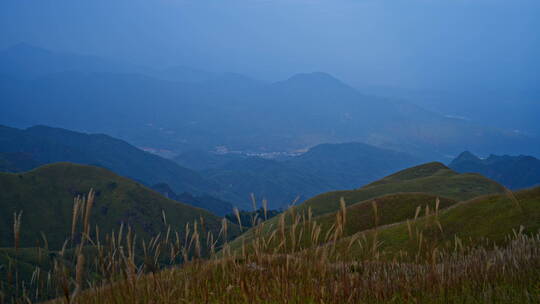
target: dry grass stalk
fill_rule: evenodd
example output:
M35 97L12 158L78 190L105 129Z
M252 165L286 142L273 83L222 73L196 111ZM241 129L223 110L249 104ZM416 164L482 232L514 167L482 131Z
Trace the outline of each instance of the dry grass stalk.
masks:
M82 197L78 196L74 198L74 203L72 213L72 219L71 236L72 242L75 238L75 236L78 219L81 207L81 202L82 204L81 198Z
M91 211L94 203L95 195L95 191L92 189L90 189L86 201L86 207L84 217L84 233L83 235L84 239L88 240L90 239L89 235L90 227L90 221Z
M263 198L262 205L263 208L265 221L268 220L267 211L268 213L268 202L265 198L264 200Z
M241 219L240 213L238 208L234 207L233 212L235 215L237 219L239 227L240 227L240 231L244 231L243 230Z
M342 224L344 228L346 226L347 218L347 210L345 201L343 197L341 197L340 200L340 209L342 220Z
M20 240L21 224L23 211L18 212L20 213L15 212L13 216L14 220L13 225L14 243L14 247L16 251L19 249Z

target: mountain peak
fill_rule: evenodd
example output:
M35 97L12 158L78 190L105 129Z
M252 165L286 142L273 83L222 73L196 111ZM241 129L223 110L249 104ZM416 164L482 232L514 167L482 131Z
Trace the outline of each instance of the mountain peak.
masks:
M469 162L467 161L476 162L481 161L481 159L472 153L468 151L465 151L463 152L451 162L450 167L453 167L451 166L461 162Z
M436 174L442 170L446 171L447 170L451 171L450 168L439 162L430 162L406 169L393 174L383 179L382 181L400 181L426 177L432 176Z
M314 72L310 73L302 73L296 74L284 81L278 82L277 84L285 85L293 87L319 87L323 88L334 87L342 88L347 86L343 82L329 74L324 72Z

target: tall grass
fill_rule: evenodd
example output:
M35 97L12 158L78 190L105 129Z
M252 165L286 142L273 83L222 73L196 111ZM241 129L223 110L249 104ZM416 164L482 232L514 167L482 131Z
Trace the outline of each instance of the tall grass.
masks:
M120 224L118 231L102 232L98 226L92 226L90 215L94 204L95 194L91 189L87 196L74 198L72 214L71 237L64 242L62 248L57 251L49 251L46 236L43 235L43 244L35 248L19 248L19 235L24 228L22 211L14 214L13 229L14 239L13 250L9 249L0 250L0 303L27 303L41 301L45 299L60 298L66 303L73 303L78 297L82 290L109 285L120 280L135 282L144 274L157 272L168 267L214 255L216 251L221 250L228 236L227 227L228 221L224 219L219 235L215 236L208 231L203 218L186 224L185 230L181 233L174 230L167 222L164 214L163 219L168 229L148 239L139 239L130 227ZM7 261L6 266L2 261Z
M379 239L379 221L380 211L376 202L372 203L372 218L374 228L367 233L359 233L347 238L343 234L348 223L346 203L341 199L334 225L326 229L317 223L310 210L300 213L293 208L280 215L276 226L268 222L261 222L251 230L255 236L248 242L240 242L240 247L231 247L227 240L227 221L223 220L222 228L216 236L206 231L203 219L187 224L182 235L170 228L148 240L139 240L129 227L121 225L118 230L103 235L96 226L92 232L90 213L94 198L92 190L88 196L76 199L74 205L71 239L65 241L63 249L51 257L51 265L48 269L36 267L29 281L21 281L18 290L3 290L6 302L25 303L54 297L53 303L540 303L540 234L525 234L521 228L508 235L504 246L498 246L488 240L465 243L456 236L453 247L438 246L434 229L442 232L444 228L439 221L439 203L435 202L435 208L417 208L414 218L406 222L411 250L390 255L381 250L383 240ZM21 216L15 219L20 228ZM255 215L252 222L259 222Z

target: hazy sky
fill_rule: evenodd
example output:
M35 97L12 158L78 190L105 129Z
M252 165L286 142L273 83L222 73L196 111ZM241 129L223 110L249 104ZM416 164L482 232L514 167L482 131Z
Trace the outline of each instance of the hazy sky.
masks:
M540 65L540 1L536 0L0 0L0 47L4 48L21 41L56 50L99 55L150 66L186 65L218 72L225 71L239 72L267 80L283 79L297 72L326 71L356 85L386 85L416 88L538 88Z

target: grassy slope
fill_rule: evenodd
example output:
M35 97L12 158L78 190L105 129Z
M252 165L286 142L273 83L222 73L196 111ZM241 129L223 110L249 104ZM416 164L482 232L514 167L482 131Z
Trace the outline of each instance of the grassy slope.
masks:
M382 196L373 200L369 200L352 205L347 207L346 212L347 217L344 235L350 235L360 231L371 229L375 227L374 213L372 203L376 201L378 213L378 225L386 225L402 221L408 218L414 218L416 208L420 206L424 207L428 205L432 211L435 208L437 196L423 193L399 193ZM316 220L322 227L323 231L333 225L336 219L336 213L329 213L316 218ZM457 201L441 197L439 207L441 209L447 208L457 203Z
M163 271L155 275L142 277L134 289L128 284L119 284L113 289L89 290L78 299L80 303L131 303L135 301L158 303L192 302L227 303L456 303L536 303L540 300L539 271L539 234L531 238L518 237L506 246L494 249L490 246L479 248L469 247L453 254L451 249L432 263L430 250L413 263L401 258L392 261L377 259L371 252L355 263L348 263L344 260L334 261L325 254L330 245L292 255L247 255L240 259L224 259L200 263L190 264L185 267ZM540 187L515 193L520 207L505 195L494 195L481 197L455 205L440 213L440 219L448 241L455 232L463 238L473 238L472 246L480 245L479 238L488 237L493 240L504 240L513 229L523 225L527 233L540 230ZM384 249L394 251L409 247L406 225L396 225L379 230L379 239ZM343 246L337 246L340 253L346 246L349 239L344 239ZM421 225L427 219L420 219L414 224ZM360 251L354 245L353 251Z
M166 213L167 222L176 230L182 232L186 223L204 218L206 228L217 235L220 228L220 218L204 210L170 200L136 182L119 176L105 169L69 163L59 163L44 166L29 172L20 174L0 173L0 247L13 247L12 227L14 211L22 211L21 247L35 246L41 239L40 231L46 235L51 249L58 249L70 234L73 200L74 196L87 193L93 187L96 192L96 198L91 217L92 226L97 224L102 232L108 232L118 229L121 222L128 224L134 228L139 237L153 236L166 229L162 219L162 211Z
M190 264L186 267L164 271L155 275L143 277L133 289L128 284L118 285L118 289L104 289L99 292L90 290L79 298L80 303L130 303L136 301L160 303L170 303L178 301L220 303L324 303L478 303L536 303L538 299L538 240L527 246L514 245L510 251L499 250L491 251L468 249L452 258L447 254L432 267L430 263L431 251L422 249L429 254L421 256L417 263L410 263L403 259L399 262L375 261L374 254L363 255L360 248L352 246L352 254L363 259L357 264L350 264L328 258L329 246L319 246L314 250L306 250L294 255L250 255L250 251L240 259L224 259L208 262ZM425 227L425 244L452 241L455 234L464 239L473 238L473 245L479 244L478 239L486 237L501 242L513 230L523 225L527 233L540 230L540 187L516 193L517 200L510 199L507 193L483 196L456 204L454 200L441 198L439 219L445 232L440 235L434 225L425 225L430 218L421 218L413 222L412 229ZM431 210L436 196L423 193L396 193L377 198L379 214L379 224L395 223L402 219L413 218L416 206L429 204ZM407 225L398 223L379 228L378 237L382 249L394 252L411 247L415 242L409 241ZM374 220L371 201L367 200L347 207L347 231L370 229ZM315 219L324 225L331 224L335 214L328 213ZM402 175L395 175L373 185L382 185L397 180L409 180ZM340 252L347 247L350 238L344 238L338 248ZM403 172L421 179L427 178L422 172Z
M40 267L44 274L52 268L52 261L50 257L52 253L41 248L21 248L17 251L13 248L0 248L0 284L4 284L4 288L9 293L16 289L15 270L16 268L19 281L23 281L30 282L32 275L38 265Z
M458 174L440 163L429 163L401 171L356 190L328 192L317 196L294 208L297 214L307 213L310 208L315 220L324 224L323 228L331 226L335 219L335 214L339 209L339 200L343 197L348 207L353 207L349 213L358 214L365 212L371 216L372 212L370 200L375 199L380 200L379 213L384 218L380 219L380 225L403 221L413 216L417 206L429 204L433 209L436 195L442 198L440 209L452 205L452 201L460 201L487 194L504 192L504 187L478 174ZM371 229L370 225L360 224L366 219L361 217L348 219L348 223L358 223L358 229ZM271 229L278 226L279 217L268 220L265 224L267 234L271 234ZM241 238L250 239L254 237L253 229L245 233ZM360 231L353 227L345 231L347 235ZM240 246L241 239L232 242L232 247ZM365 222L373 223L373 219Z
M467 242L479 240L485 238L497 242L503 242L506 236L513 233L513 229L517 231L523 226L524 232L537 233L540 229L540 187L524 190L514 193L517 201L504 194L485 196L461 203L441 212L439 216L442 231L429 219L421 218L412 223L413 230L423 231L424 244L434 246L454 245L454 235ZM390 252L408 249L413 250L417 248L417 238L413 235L413 241L409 236L408 228L406 222L380 229L378 235L383 250ZM349 239L344 239L342 243L347 243Z
M360 248L352 246L352 254L368 260L359 264L336 263L325 254L330 246L322 246L293 255L252 255L248 252L242 259L225 259L202 263L194 263L182 268L163 271L155 275L143 277L133 289L127 284L117 286L123 292L110 292L108 288L98 292L90 290L79 298L80 303L116 302L127 303L139 300L158 303L170 303L178 301L220 303L252 303L256 302L275 303L345 303L349 301L360 303L535 303L538 299L538 247L537 242L528 246L515 246L509 251L464 251L453 259L448 255L433 268L429 267L431 252L425 249L418 263L373 261L375 255L364 256ZM429 219L421 218L413 222L413 230L417 227L426 233L424 244L439 245L446 241L452 241L455 234L465 240L471 237L476 245L479 239L486 237L496 241L503 241L512 230L524 225L526 233L540 230L540 187L515 193L516 200L510 199L507 193L483 196L456 204L454 200L441 198L440 208L448 207L439 213L439 218L444 231L441 235L434 225L425 226ZM414 217L415 206L429 204L432 209L435 196L423 193L398 193L376 198L379 209L379 224L398 222L398 217L405 219ZM397 224L379 228L378 237L382 249L393 252L409 248L416 243L409 240L407 224ZM347 231L370 229L374 220L370 200L347 207ZM331 224L334 214L330 213L315 218L324 225ZM350 238L344 238L337 250L347 248ZM391 177L385 181L404 178L400 175Z
M453 171L442 164L437 162L433 163L429 163L403 170L387 177L356 190L328 192L315 197L307 201L303 204L299 206L299 210L306 210L310 207L314 215L320 215L338 210L340 197L344 197L347 206L363 201L371 199L388 194L407 192L420 192L445 197L459 201L473 198L482 195L493 193L499 193L503 191L503 187L495 182L477 174L460 174Z

